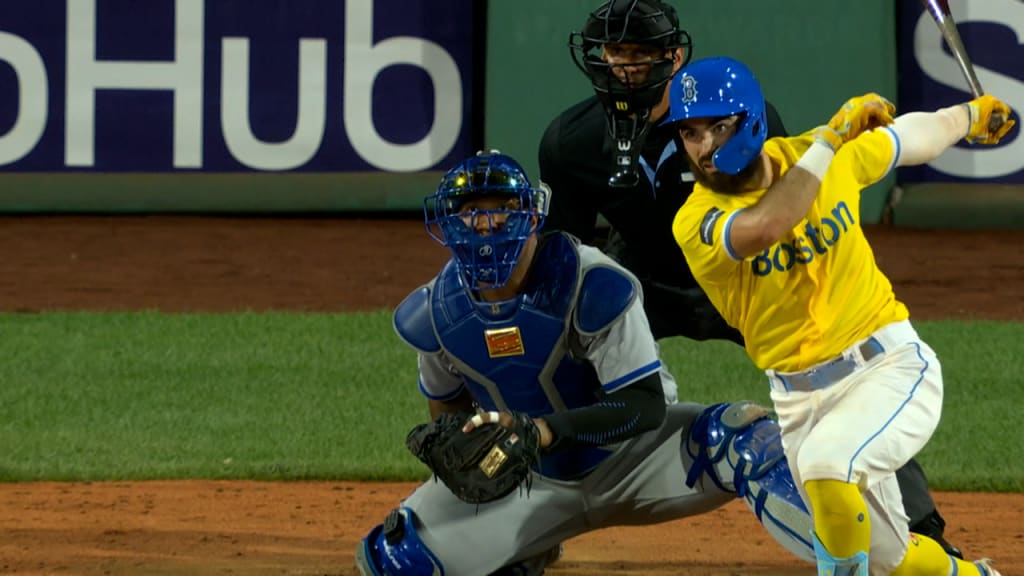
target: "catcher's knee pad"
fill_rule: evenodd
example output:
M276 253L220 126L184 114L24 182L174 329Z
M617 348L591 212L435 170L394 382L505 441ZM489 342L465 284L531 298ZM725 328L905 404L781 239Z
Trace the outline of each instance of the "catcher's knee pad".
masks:
M687 485L692 486L701 475L706 473L721 489L736 493L743 498L747 493L749 479L760 477L785 458L778 426L769 416L770 410L752 402L744 402L714 404L702 411L695 421L685 439L685 447L694 464L688 472Z
M376 526L358 545L355 557L355 564L363 576L438 576L444 574L443 566L431 550L425 545L416 532L414 511L407 507L392 509L383 524Z
M809 536L813 528L813 521L788 468L777 423L769 417L770 410L751 402L712 404L700 414L684 440L685 448L695 463L688 472L686 482L691 488L704 473L721 489L734 492L746 502L758 519L775 540L800 558L813 562L815 557Z

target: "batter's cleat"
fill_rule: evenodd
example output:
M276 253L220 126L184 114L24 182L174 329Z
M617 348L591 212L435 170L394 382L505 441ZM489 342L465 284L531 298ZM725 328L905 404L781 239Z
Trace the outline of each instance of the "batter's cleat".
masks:
M987 558L983 558L974 562L975 567L977 567L982 576L1002 576L1000 572L991 566L992 560Z

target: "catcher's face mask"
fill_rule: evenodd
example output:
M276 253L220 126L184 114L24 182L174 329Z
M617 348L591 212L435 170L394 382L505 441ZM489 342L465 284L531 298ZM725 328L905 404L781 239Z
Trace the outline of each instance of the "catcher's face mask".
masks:
M546 209L548 193L544 187L533 187L521 166L512 158L493 150L467 159L449 171L443 178L436 193L424 199L424 209L428 233L437 241L450 249L464 279L472 289L490 289L505 286L518 261L526 240L541 227Z

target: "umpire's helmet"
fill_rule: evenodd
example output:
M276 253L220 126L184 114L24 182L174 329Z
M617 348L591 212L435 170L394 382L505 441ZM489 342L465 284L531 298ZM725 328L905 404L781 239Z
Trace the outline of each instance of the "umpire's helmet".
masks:
M605 105L613 109L644 114L661 100L664 87L672 75L673 59L663 57L650 63L651 71L639 85L625 85L614 73L613 66L600 57L603 45L624 43L654 46L666 52L685 47L684 65L690 58L692 42L688 33L680 29L678 16L673 6L661 0L608 0L589 15L581 31L571 33L569 39L570 52L575 63L590 79L596 93Z
M464 280L473 289L496 288L506 284L518 260L526 240L540 228L546 214L549 192L546 186L534 187L521 166L516 160L495 150L480 153L461 162L446 173L436 191L424 200L424 210L428 233L437 241L451 250ZM495 209L463 211L463 206L468 200L482 197L503 197L509 200L502 208ZM486 233L480 233L474 223L479 223L481 218L486 222Z
M663 124L673 123L692 118L709 118L742 115L736 133L716 151L712 158L713 165L722 172L735 175L745 168L760 154L767 137L767 124L764 99L760 85L751 71L739 61L725 57L714 57L698 60L683 68L676 74L670 87L670 112Z

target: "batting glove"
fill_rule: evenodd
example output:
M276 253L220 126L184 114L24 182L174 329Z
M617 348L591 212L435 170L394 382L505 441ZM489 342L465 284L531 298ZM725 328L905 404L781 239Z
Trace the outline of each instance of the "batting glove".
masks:
M834 153L841 147L844 142L842 136L834 129L827 125L823 125L815 128L812 134L815 141L829 147Z
M837 151L843 144L872 129L892 123L895 106L885 98L875 93L871 93L849 99L831 119L827 125L816 128L813 133L815 140L829 146L833 151Z
M965 104L968 111L970 126L965 140L972 144L997 144L1017 122L1010 118L1011 110L1009 106L991 95L984 95Z

